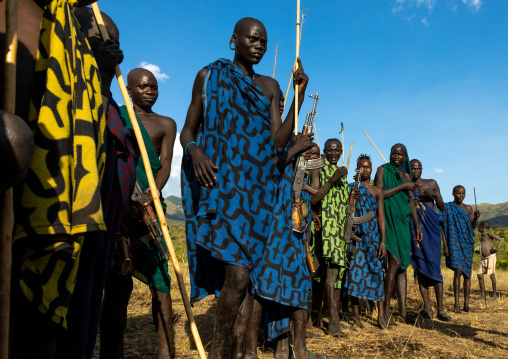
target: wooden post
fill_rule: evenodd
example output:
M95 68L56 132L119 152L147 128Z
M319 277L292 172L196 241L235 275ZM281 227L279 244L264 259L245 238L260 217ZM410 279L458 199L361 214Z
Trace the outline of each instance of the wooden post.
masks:
M10 306L11 271L12 257L12 236L14 223L13 204L13 192L11 188L0 194L0 358L8 358L9 354L9 340ZM18 37L17 33L18 25L18 0L7 0L5 6L5 22L6 26L5 41L5 59L3 93L3 110L11 114L15 114L16 84L16 62L18 43Z
M364 130L362 130L371 143L374 147L385 162L386 163L387 163L386 159L384 157L376 146Z
M157 215L159 219L164 239L168 249L177 279L180 291L190 326L191 331L195 341L200 358L205 359L206 355L199 335L190 304L185 285L174 247L171 240L158 192L151 169L150 162L143 139L129 96L121 71L118 64L115 70L120 89L125 102L142 157L151 192ZM92 7L102 38L106 41L109 37L97 3L93 3Z

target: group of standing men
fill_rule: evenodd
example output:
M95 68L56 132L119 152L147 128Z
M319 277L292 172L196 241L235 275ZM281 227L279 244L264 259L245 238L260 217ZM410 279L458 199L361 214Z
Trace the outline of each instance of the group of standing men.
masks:
M253 71L267 50L268 35L262 22L246 17L237 23L229 43L235 60L219 60L198 71L181 139L185 154L182 164L182 195L185 212L192 301L220 293L209 358L222 358L226 337L232 332L231 358L256 358L257 332L262 324L269 339L279 340L277 357L289 357L288 333L293 330L293 356L298 359L325 358L329 356L308 351L305 345L308 295L312 287L313 295L311 322L319 324L322 304L326 295L330 320L329 334L342 335L338 316L341 293L350 296L359 326L359 299L378 301L380 327L386 328L390 317L390 298L396 280L399 296L399 315L405 320L406 269L411 261L417 270L426 313L432 316L427 287L434 284L438 300L438 318L449 321L442 305L442 278L440 274L441 220L449 246L444 249L448 265L455 270L456 312L460 277L465 276L465 289L469 290L471 270L467 268L472 235L479 213L462 203L466 191L459 185L454 190L454 202L444 204L435 181L421 179L421 163L415 160L409 163L406 147L398 143L391 150L390 162L379 168L371 185L372 162L365 154L357 160L357 185L355 190L346 182L347 168L336 165L343 151L340 141L332 138L325 143L323 167L308 172L306 182L318 190L315 196L304 194L300 203L294 203L293 165L297 156L319 159L319 148L312 143L312 135L292 136L295 107L301 108L309 79L299 61L293 72L298 104L293 100L284 122L281 117L282 94L276 81ZM94 1L61 0L19 0L24 23L20 30L20 46L25 52L19 60L16 114L1 113L4 127L19 137L3 134L14 158L0 179L2 191L14 185L16 209L13 236L11 356L27 358L91 358L100 325L101 329L101 358L122 358L127 305L132 287L132 274L151 286L160 359L169 357L171 310L167 265L139 216L143 209L130 201L136 182L150 199L147 179L125 107L118 107L110 92L115 66L123 60L118 29L110 18L103 14L111 40L103 41L90 8L81 8ZM158 95L156 78L147 69L134 69L128 75L129 90L159 192L169 179L176 126L174 121L151 111ZM356 217L371 215L370 220L356 225L352 238L346 238L346 211L351 196L355 198ZM313 281L305 261L307 242L321 264ZM294 231L291 219L295 206L303 219L301 229ZM124 240L130 247L130 255L123 254ZM125 261L133 260L133 267L125 272ZM434 202L442 212L440 220L434 211ZM388 268L384 274L382 259L388 257ZM26 336L38 341L26 346ZM467 293L463 310L469 309Z

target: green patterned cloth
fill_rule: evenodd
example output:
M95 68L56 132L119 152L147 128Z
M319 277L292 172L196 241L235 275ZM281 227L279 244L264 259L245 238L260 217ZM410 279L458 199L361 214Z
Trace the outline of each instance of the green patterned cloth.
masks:
M344 239L346 215L346 210L349 197L349 188L346 177L334 182L330 190L321 201L321 212L322 230L315 234L314 243L314 253L318 259L320 265L314 278L318 281L326 281L326 269L328 263L340 267L339 274L335 283L335 289L341 289L342 279L347 259L347 246ZM325 159L325 166L320 169L320 187L324 186L330 177L334 174L337 169L337 165L331 163Z
M401 269L404 270L408 267L410 260L411 241L410 222L411 208L409 204L409 197L407 191L401 191L390 197L384 199L384 213L386 225L386 245L387 251L391 253L402 262ZM391 162L383 165L384 169L383 180L384 191L403 184L404 180L394 164ZM406 147L402 145L405 150L407 160L403 164L401 170L409 173L412 180L412 173L411 171Z

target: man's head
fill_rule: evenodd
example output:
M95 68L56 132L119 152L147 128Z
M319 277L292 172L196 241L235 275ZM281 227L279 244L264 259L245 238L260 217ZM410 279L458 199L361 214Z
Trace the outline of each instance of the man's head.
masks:
M453 188L453 193L454 200L456 203L461 204L464 200L466 195L466 191L464 186L460 185L458 185Z
M230 48L234 43L235 57L241 61L253 64L258 64L266 52L268 39L266 28L259 20L253 18L247 17L238 21L235 26L233 35L231 36L230 43Z
M330 163L337 164L337 163L339 159L342 154L342 145L340 141L338 139L332 138L333 139L328 139L325 143L324 149L324 153L326 156L326 158Z
M406 160L407 162L405 147L401 144L396 144L391 148L390 161L397 167L401 166Z
M97 57L97 48L104 42L100 33L95 17L91 8L85 7L80 8L75 8L74 12L79 22L81 27L81 31L85 34L96 57ZM106 13L101 12L104 22L106 28L111 40L119 45L120 43L120 36L119 31L116 25L110 17Z
M372 171L372 164L370 156L366 154L361 154L357 159L357 169L361 170L361 180L363 180L370 179Z
M483 221L479 223L479 231L483 233L484 231L488 231L490 228L491 227L489 222L487 221Z
M421 162L417 159L414 159L410 161L410 165L413 176L414 181L415 181L421 178L422 170L422 166Z
M146 69L142 68L135 68L128 73L127 80L128 84L127 88L134 104L146 111L151 111L151 109L157 100L159 92L158 91L158 83L153 73Z

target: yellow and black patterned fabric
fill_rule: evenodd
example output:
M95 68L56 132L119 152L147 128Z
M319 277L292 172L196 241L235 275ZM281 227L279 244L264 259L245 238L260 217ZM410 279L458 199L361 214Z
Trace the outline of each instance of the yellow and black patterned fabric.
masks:
M42 19L38 51L35 68L34 84L28 122L34 134L35 146L31 164L20 197L14 241L14 248L21 259L21 263L16 263L20 272L19 283L23 296L49 320L62 328L66 328L66 315L73 292L83 234L107 229L103 217L100 189L105 163L105 118L102 100L99 71L91 49L71 9L77 4L77 0L54 0L47 3Z

